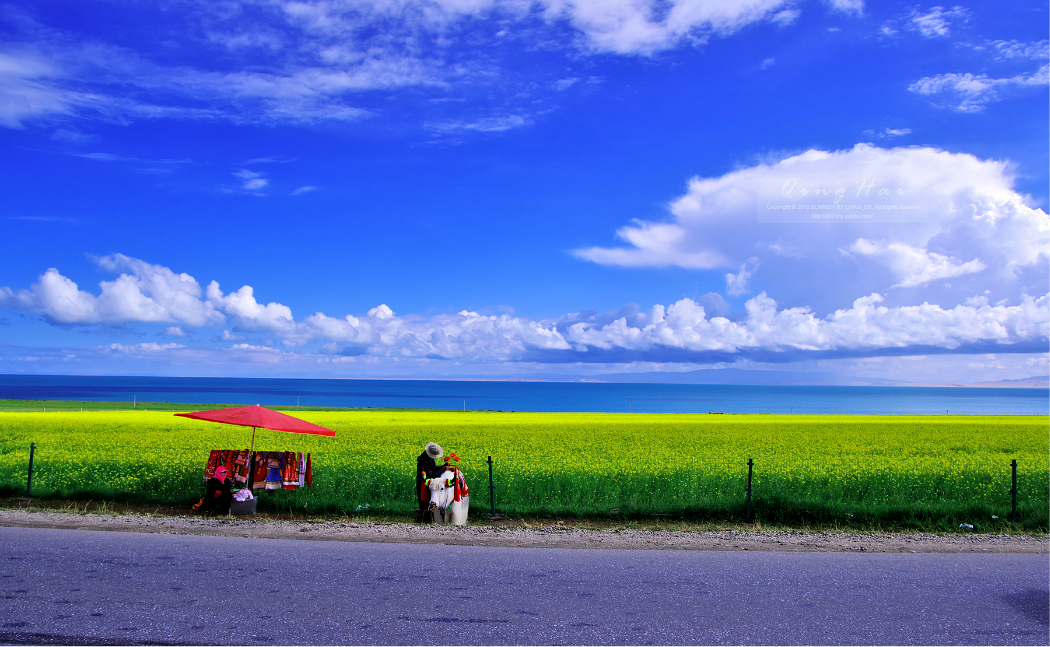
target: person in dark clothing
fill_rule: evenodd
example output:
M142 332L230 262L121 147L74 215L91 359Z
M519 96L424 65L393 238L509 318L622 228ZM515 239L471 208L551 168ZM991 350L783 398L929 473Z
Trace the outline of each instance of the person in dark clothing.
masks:
M431 442L425 446L424 451L417 457L416 480L416 492L419 508L416 515L416 523L429 523L433 522L433 516L430 512L430 502L429 491L424 484L425 479L435 478L441 475L445 469L444 465L437 465L436 459L441 458L443 454L442 448L435 443Z
M200 505L199 511L205 514L225 514L229 513L232 500L232 478L227 476L229 470L224 466L220 466L216 469L214 477L208 479L206 494Z

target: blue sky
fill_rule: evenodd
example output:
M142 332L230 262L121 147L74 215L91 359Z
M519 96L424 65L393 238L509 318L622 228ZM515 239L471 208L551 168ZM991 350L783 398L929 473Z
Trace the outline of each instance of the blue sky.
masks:
M0 2L0 228L0 373L381 377L600 378L605 373L735 368L825 372L926 383L1013 379L1048 374L1048 17L1045 2L937 4L762 0L469 0L61 2Z

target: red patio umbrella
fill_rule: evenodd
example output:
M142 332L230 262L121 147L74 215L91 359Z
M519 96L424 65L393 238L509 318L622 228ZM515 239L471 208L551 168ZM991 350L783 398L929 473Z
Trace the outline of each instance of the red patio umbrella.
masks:
M335 431L314 424L261 406L260 405L174 414L178 416L207 421L253 427L253 432L250 452L254 452L254 442L256 429L260 427L272 430L293 433L313 434L331 437L337 436Z

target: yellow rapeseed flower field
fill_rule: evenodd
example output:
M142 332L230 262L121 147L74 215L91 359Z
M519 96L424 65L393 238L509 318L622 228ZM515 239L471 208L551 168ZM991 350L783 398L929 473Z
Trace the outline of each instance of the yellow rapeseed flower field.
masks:
M1045 520L1048 495L1048 439L1046 418L1022 416L827 416L473 412L400 410L349 410L334 412L288 412L337 431L336 439L258 430L255 449L311 452L315 488L264 495L262 507L349 512L367 504L371 511L406 512L412 509L415 458L429 440L460 456L472 493L472 507L482 512L489 507L487 456L493 457L497 508L504 513L539 514L659 514L738 517L746 497L747 459L754 459L753 503L759 516L824 520L856 515L901 517L936 510L1005 515L1010 511L1010 460L1018 460L1018 507ZM36 444L33 491L35 495L120 497L169 503L185 503L201 496L203 467L210 449L249 447L252 429L191 420L153 411L88 411L51 413L0 413L0 487L12 494L24 489L30 442Z

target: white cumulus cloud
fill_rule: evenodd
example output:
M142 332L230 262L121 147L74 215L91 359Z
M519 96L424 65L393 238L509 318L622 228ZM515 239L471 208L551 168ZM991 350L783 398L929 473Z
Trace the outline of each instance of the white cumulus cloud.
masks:
M442 315L420 322L410 322L399 318L387 305L380 305L361 317L330 318L319 312L306 318L301 329L301 339L317 338L331 341L328 346L329 351L382 356L427 357L448 359L459 358L484 361L516 358L531 350L565 350L570 346L555 329L541 323L507 315L489 316L467 311L452 315Z
M978 272L987 267L978 259L962 262L944 255L913 247L903 243L885 244L881 242L872 242L862 238L854 243L850 250L859 254L885 258L901 280L892 287L910 287L924 285L934 280L948 278Z
M221 323L225 318L212 305L201 300L201 287L194 278L184 273L176 274L168 268L118 254L94 259L101 269L120 274L115 280L100 282L100 292L97 296L79 289L76 283L64 276L55 268L50 268L28 289L15 291L7 287L0 288L0 306L13 310L41 314L51 322L65 324L118 324L130 322L171 322L197 326Z
M262 305L255 298L252 286L245 285L236 291L224 295L216 281L211 281L206 289L207 303L230 317L240 329L250 331L274 332L279 334L294 332L295 325L291 309L283 304L272 302Z
M760 262L757 257L751 257L740 267L738 273L726 273L726 277L727 290L728 294L735 296L745 294L749 291L749 281L753 273L758 269Z
M647 312L621 317L607 323L573 322L564 336L579 352L622 351L608 356L610 361L648 357L670 362L674 356L712 360L740 355L772 361L781 353L796 359L807 353L848 354L913 347L930 347L953 350L969 345L984 343L1000 344L1005 351L1011 344L1036 343L1024 346L1029 350L1040 345L1050 332L1048 297L1026 297L1016 306L961 305L948 309L935 305L891 307L880 304L885 300L879 293L856 299L851 307L834 311L823 319L804 307L779 309L773 299L763 293L746 302L747 318L737 321L707 315L703 307L687 298L666 307L657 305Z
M108 352L118 352L130 354L135 354L156 353L185 347L177 343L159 344L152 342L147 342L130 345L126 345L118 343L114 343L101 347L102 350Z
M698 301L687 299L641 311L634 305L603 314L581 312L542 322L508 314L484 315L467 310L438 316L402 318L383 303L361 315L333 317L317 312L297 320L289 307L277 302L260 303L250 285L225 294L215 280L209 283L203 294L193 277L117 253L97 260L98 266L123 273L117 281L101 282L98 296L85 292L55 270L48 270L30 290L0 290L0 308L39 313L56 324L119 324L179 322L164 329L168 336L187 336L182 327L224 326L232 323L238 335L226 328L213 342L235 342L228 351L265 355L274 363L292 355L274 348L274 343L296 348L296 358L315 353L328 358L421 359L452 360L479 364L510 361L551 362L730 362L742 359L789 361L811 357L872 356L913 348L961 352L1038 352L1048 341L1049 298L1023 295L1012 304L1001 301L992 306L986 294L970 295L964 303L948 308L926 302L919 305L891 305L876 291L822 317L807 306L783 307L765 291L745 302L743 316L727 317L729 306L721 296L712 292ZM861 239L846 254L886 259L902 286L986 271L964 260L897 244ZM184 348L178 343L113 344L101 348L106 352L146 355ZM729 283L741 288L759 265L749 257Z
M861 143L852 149L832 152L813 150L772 163L736 170L719 177L691 179L687 193L669 204L670 217L664 222L636 221L615 232L625 246L584 248L573 252L578 258L602 264L635 267L676 266L698 270L727 268L781 298L830 311L860 294L883 293L892 287L933 288L932 281L939 278L966 277L960 288L971 291L957 299L991 288L1016 303L1023 293L1043 294L1048 290L1046 265L1050 239L1050 220L1044 211L1029 206L1026 197L1015 192L1008 163L921 147L884 149ZM777 199L789 187L797 193L855 196L860 192L873 196L881 190L905 198L926 209L911 222L759 222L758 216L770 195ZM763 268L756 276L744 265L753 257Z
M274 353L280 353L281 351L270 347L241 343L239 344L235 344L230 348L234 350L255 352Z

